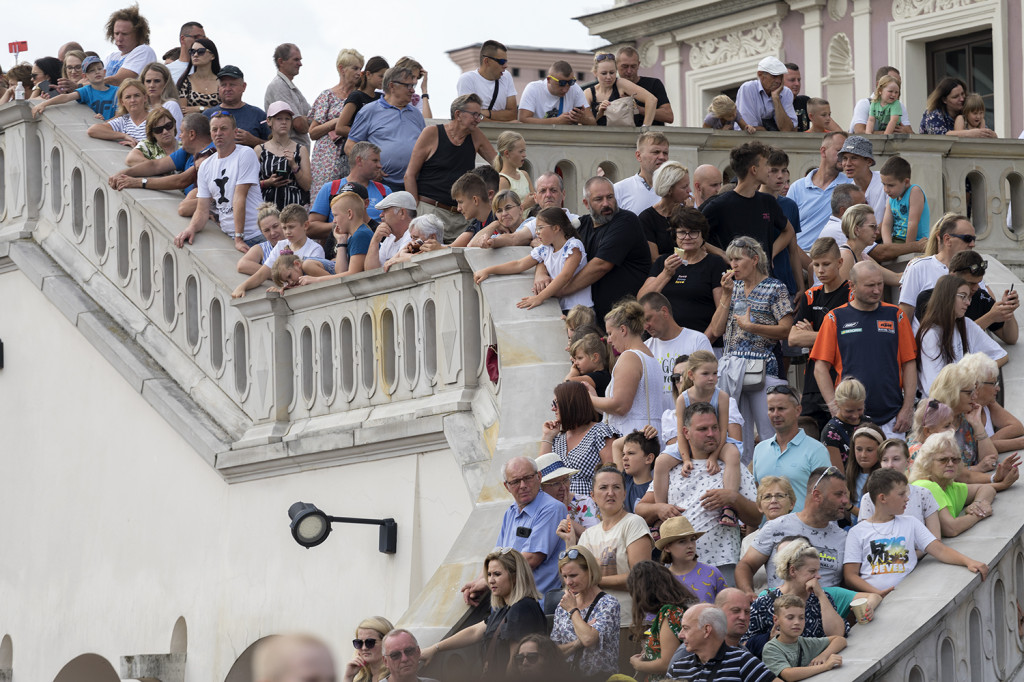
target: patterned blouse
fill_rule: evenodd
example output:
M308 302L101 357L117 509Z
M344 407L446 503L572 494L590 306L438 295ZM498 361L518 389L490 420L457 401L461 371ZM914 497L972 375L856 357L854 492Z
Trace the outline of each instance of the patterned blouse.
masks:
M941 135L945 135L950 131L954 130L955 119L948 114L944 109L934 109L924 112L922 118L920 128L921 134Z
M315 141L311 155L312 177L311 196L315 197L322 185L348 175L350 168L347 157L344 153L344 139L339 145L332 134L326 134ZM331 89L325 89L314 101L311 114L313 125L320 125L339 117L346 101L338 98Z
M208 94L193 90L190 77L185 79L180 90L180 96L186 100L186 106L214 107L220 104L219 93L213 93Z
M777 325L784 316L794 313L786 286L777 279L766 277L747 296L741 282L737 282L733 289L730 310L724 338L724 353L752 359L762 358L766 360L767 375L777 375L778 369L776 360L772 351L775 341L743 330L736 324L732 311L738 303L746 302L749 307L751 321L756 324Z
M755 599L750 608L750 622L745 639L760 634L769 634L773 626L774 602L782 593L780 588L772 588L767 590ZM805 626L802 637L825 637L821 612L821 605L816 594L811 592L806 599L805 614ZM831 595L826 592L826 596L834 610L836 606ZM844 627L848 632L848 624Z
M955 436L960 447L962 460L965 467L975 466L979 460L978 441L973 428L968 420L965 416L961 415L954 419L955 429Z
M827 447L833 447L837 448L845 466L849 455L850 445L852 434L856 427L855 425L847 424L835 416L829 420L825 426L821 438L821 442Z
M681 626L681 620L684 612L684 608L670 604L666 604L661 607L658 613L650 623L649 629L646 633L641 646L642 660L647 661L659 660L661 656L661 649L660 636L662 624L667 621L674 635L678 636ZM655 682L662 680L669 679L668 675L648 674L646 682Z
M606 439L616 437L615 433L605 422L595 422L572 451L568 451L565 433L560 433L555 436L552 449L570 468L579 469L578 473L573 476L570 482L570 491L576 495L586 496L591 494L593 487L593 476L601 461L600 452L605 445Z
M616 673L618 668L620 620L620 605L616 598L605 593L601 595L593 609L587 622L599 632L599 639L597 645L575 652L568 660L571 671L586 676L595 676L600 674L606 677ZM554 624L550 638L557 644L569 643L578 639L568 612L559 605L554 613ZM586 616L587 608L581 615Z
M592 498L588 495L583 495L575 494L569 504L568 509L572 521L586 529L601 522L601 512Z

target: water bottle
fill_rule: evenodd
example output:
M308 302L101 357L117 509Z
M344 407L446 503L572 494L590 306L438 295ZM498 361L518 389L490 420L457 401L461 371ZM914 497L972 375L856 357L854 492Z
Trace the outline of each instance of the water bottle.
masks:
M23 83L19 81L15 87L15 91L14 100L25 100L25 88Z

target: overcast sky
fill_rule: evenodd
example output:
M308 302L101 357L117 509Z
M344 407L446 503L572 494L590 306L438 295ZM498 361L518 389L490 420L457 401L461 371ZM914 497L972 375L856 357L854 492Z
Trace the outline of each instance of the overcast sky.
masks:
M283 42L293 42L301 48L304 65L295 82L311 104L321 91L338 83L334 62L340 48L355 48L367 58L379 54L392 63L404 54L417 58L429 72L429 88L434 111L446 117L447 105L454 97L459 68L448 58L446 51L492 38L508 44L555 48L592 49L605 43L600 38L588 36L585 27L571 17L611 8L613 0L517 0L511 3L475 3L464 0L441 0L433 3L391 0L372 2L315 2L303 0L275 3L247 3L182 0L160 3L144 0L139 5L151 28L151 44L158 56L178 43L178 30L183 21L194 20L203 24L207 35L217 44L222 64L235 64L245 72L247 85L246 101L262 107L265 88L275 71L272 60L273 47ZM19 58L28 61L44 56L54 55L62 43L74 39L105 57L114 49L104 36L104 25L110 12L129 3L108 3L94 7L87 3L50 0L30 0L20 4L17 12L7 12L2 43L27 39L29 50ZM14 62L14 56L6 53L1 60L6 71Z

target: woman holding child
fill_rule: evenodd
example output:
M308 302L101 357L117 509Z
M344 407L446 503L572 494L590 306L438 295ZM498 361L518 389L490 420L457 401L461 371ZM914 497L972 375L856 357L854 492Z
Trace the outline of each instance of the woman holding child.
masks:
M980 128L960 130L955 129L955 119L963 110L967 94L966 85L962 80L952 77L947 77L942 79L928 97L920 128L922 134L943 135L972 138L993 138L997 137L994 131L986 128Z

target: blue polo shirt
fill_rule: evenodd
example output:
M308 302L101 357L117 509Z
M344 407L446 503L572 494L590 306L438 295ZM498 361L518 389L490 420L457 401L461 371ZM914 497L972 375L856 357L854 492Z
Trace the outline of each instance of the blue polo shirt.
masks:
M776 476L788 478L797 499L792 512L802 512L809 478L812 471L820 467L827 467L832 464L826 448L822 443L807 436L803 430L799 429L797 434L787 445L785 452L781 451L775 436L756 445L754 450L753 465L754 476L758 483L767 476Z
M189 154L183 147L179 147L176 151L172 153L169 157L174 163L176 171L181 173L193 167L195 159L193 155ZM195 182L183 190L183 193L187 195L195 186ZM212 142L201 151L215 149L214 145Z
M521 552L545 553L545 559L533 572L536 585L541 594L560 587L561 583L558 574L558 555L564 544L556 533L559 522L567 516L567 509L565 505L551 496L541 491L534 500L520 511L517 504L513 503L505 513L495 547L511 547Z
M399 184L403 183L406 169L410 160L414 145L425 125L423 117L419 110L410 104L400 109L388 103L382 96L373 102L367 104L358 112L348 136L352 142L369 141L381 148L380 156L385 177L388 182Z
M796 202L799 208L801 231L797 236L797 241L800 248L805 251L809 251L815 240L819 237L822 230L832 213L831 208L831 197L836 186L853 182L842 172L824 189L817 187L812 180L813 176L820 169L814 168L804 177L799 179L790 186L787 196Z

